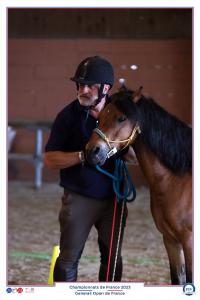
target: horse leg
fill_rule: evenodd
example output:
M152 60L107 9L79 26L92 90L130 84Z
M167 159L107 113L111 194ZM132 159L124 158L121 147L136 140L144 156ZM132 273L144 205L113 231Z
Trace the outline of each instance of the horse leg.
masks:
M170 268L171 282L174 285L180 285L185 284L186 280L185 267L185 263L183 251L181 244L174 239L167 236L163 235L163 239L166 250L168 255Z
M186 281L187 283L191 283L193 282L192 273L192 251L193 239L192 234L193 233L189 232L185 235L184 236L183 245L183 249L185 258L186 272Z

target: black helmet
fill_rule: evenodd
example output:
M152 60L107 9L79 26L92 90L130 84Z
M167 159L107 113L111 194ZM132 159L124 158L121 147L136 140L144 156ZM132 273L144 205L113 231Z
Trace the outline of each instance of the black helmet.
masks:
M112 88L112 86L114 82L114 74L112 65L106 60L98 56L93 56L95 57L89 57L83 60L79 65L75 73L74 77L71 78L71 80L77 82L75 83L80 83L88 85L99 83L102 84L109 84Z

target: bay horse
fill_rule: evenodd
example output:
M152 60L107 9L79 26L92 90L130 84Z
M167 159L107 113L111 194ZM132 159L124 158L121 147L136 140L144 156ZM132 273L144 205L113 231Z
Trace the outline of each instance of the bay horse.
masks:
M86 147L86 157L89 163L96 165L103 165L106 159L113 153L131 145L135 152L139 164L149 185L150 193L150 206L152 215L156 226L163 236L163 241L168 255L170 268L171 282L174 285L182 285L188 282L192 283L192 258L193 246L192 217L193 213L192 208L192 129L160 106L151 98L143 96L141 88L134 92L129 90L120 91L114 94L110 98L111 102L102 111L99 116L98 127L93 133Z

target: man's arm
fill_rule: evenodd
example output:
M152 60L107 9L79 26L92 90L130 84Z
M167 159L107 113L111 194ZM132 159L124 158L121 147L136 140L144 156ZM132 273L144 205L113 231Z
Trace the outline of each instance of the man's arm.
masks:
M47 167L54 169L61 169L66 168L82 163L84 163L84 157L82 153L83 152L71 152L53 151L49 151L44 153L44 162Z

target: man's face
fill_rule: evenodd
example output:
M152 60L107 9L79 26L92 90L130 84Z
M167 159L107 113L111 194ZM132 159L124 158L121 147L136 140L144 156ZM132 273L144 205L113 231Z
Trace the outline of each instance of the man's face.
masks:
M81 84L79 82L78 86L78 90L77 95L79 101L81 105L85 106L89 106L94 104L95 101L98 97L98 91L100 87L100 84L87 85Z

